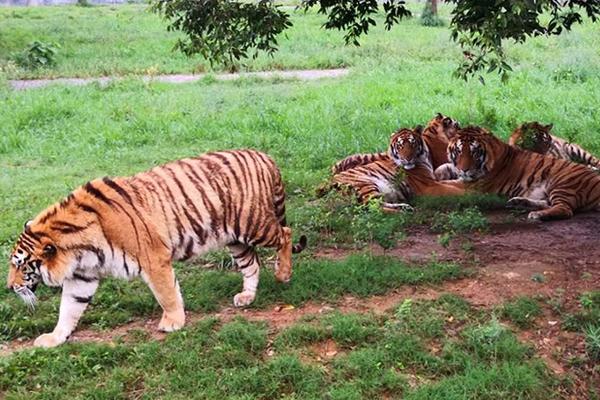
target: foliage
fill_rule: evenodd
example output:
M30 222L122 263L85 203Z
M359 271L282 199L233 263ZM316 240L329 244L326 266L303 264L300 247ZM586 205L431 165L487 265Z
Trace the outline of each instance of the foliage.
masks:
M532 325L536 317L541 314L540 306L536 300L526 297L520 297L516 299L505 303L502 308L502 316L507 318L521 328L528 328Z
M234 61L249 57L249 52L252 51L252 57L256 58L260 50L270 54L274 52L278 43L276 36L291 25L288 14L283 11L270 0L260 0L256 2L246 2L222 0L208 0L204 1L186 0L158 0L153 3L153 9L171 21L168 29L181 31L187 35L187 39L178 39L176 46L179 50L188 55L199 53L211 62L226 62L233 66Z
M432 4L432 0L426 0L423 10L421 14L420 23L424 26L436 27L437 26L444 26L444 21L433 11Z
M50 44L35 40L29 44L26 49L14 56L16 63L23 68L34 69L42 67L49 67L55 65L56 61L56 56L58 49L60 46L56 44Z
M595 22L600 13L600 3L583 0L568 0L561 2L546 0L534 2L530 0L482 2L477 0L449 0L455 5L451 12L451 36L464 50L465 59L455 72L455 76L465 79L486 69L488 73L497 71L504 82L511 68L507 62L504 47L506 39L521 43L531 36L558 35L571 29L574 24L582 23L585 14ZM177 46L186 54L200 53L212 61L235 60L246 57L249 47L272 54L277 48L276 36L291 26L289 15L276 6L274 1L262 0L255 4L237 1L215 0L198 2L191 0L154 0L154 10L172 21L168 28L180 30L188 36L187 41L179 41ZM326 29L336 29L345 31L344 41L359 46L359 39L377 24L375 17L382 9L385 16L384 26L387 30L411 14L403 0L385 0L381 4L376 0L355 1L339 0L303 0L299 7L305 10L319 6L319 13L327 15L327 21L322 25Z
M600 362L600 324L598 325L590 325L586 327L584 331L586 343L586 350L590 359L596 362Z

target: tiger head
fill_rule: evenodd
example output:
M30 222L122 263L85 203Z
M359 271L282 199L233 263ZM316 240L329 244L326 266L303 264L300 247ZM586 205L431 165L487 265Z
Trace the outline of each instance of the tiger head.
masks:
M456 169L460 180L467 182L474 181L486 175L494 166L496 143L498 140L486 130L482 128L470 126L459 130L455 137L450 140L448 147L448 158Z
M509 139L509 144L513 146L541 154L545 154L550 150L553 141L551 133L553 126L552 124L547 125L543 125L537 122L531 122L527 123L523 123L513 131Z
M414 130L403 128L392 134L388 151L388 154L395 164L400 166L407 170L413 169L419 162L421 157L425 156L425 146L422 138L423 128L420 126L416 126Z
M94 229L89 230L94 223L88 219L94 218L83 213L74 214L65 208L61 202L61 205L52 206L31 221L27 222L10 256L7 287L15 291L29 307L33 307L36 302L35 291L40 281L49 286L60 286L66 276L72 272L75 266L80 265L85 255L75 249L85 249L85 243Z
M428 124L426 128L427 131L435 133L437 137L438 136L444 139L450 139L455 136L460 127L459 123L455 120L451 118L440 113L437 114Z

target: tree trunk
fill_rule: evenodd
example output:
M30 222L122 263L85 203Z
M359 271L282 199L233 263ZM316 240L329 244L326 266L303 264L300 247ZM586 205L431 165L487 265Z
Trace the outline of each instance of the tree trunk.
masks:
M430 0L432 14L435 16L437 16L438 12L437 5L438 1L436 0Z

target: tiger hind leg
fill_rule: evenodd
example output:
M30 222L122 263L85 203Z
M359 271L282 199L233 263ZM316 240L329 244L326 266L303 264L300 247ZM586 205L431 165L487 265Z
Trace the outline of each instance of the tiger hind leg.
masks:
M183 299L181 293L179 284L175 276L173 268L170 262L166 262L161 264L157 264L146 271L142 270L142 277L146 282L163 310L163 314L158 326L159 331L170 332L180 329L185 325L185 316Z
M507 201L506 206L508 208L512 208L529 210L533 211L542 210L546 209L550 207L548 201L544 200L539 200L531 199L524 197L512 197Z
M259 281L260 265L259 259L253 246L241 243L235 243L227 246L231 253L243 277L243 287L242 292L236 294L233 299L233 302L236 307L242 307L247 306L253 302L255 298Z
M546 209L539 211L533 211L528 214L528 219L535 221L543 220L560 219L567 219L573 217L573 211L571 207L566 204L561 203L552 206Z

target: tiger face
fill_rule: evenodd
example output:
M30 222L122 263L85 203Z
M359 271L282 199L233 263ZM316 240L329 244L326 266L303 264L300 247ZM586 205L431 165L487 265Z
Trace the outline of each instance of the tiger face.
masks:
M60 286L66 266L74 263L71 257L51 235L54 232L45 232L36 224L28 222L19 238L15 247L10 256L7 287L13 290L28 306L33 307L36 302L35 291L40 281L49 286Z
M436 113L438 114L428 123L427 128L430 132L432 131L436 133L436 135L447 138L448 140L454 137L460 128L460 124L455 120L451 118L440 113Z
M553 141L551 133L553 126L552 124L547 125L543 125L537 122L522 123L512 134L508 144L527 150L541 154L546 154L551 149Z
M414 130L403 128L391 135L388 153L396 165L402 166L405 170L410 170L414 168L417 163L419 158L424 154L424 145L422 135L423 130L421 126L417 126Z
M457 135L449 141L448 150L448 157L454 166L460 179L466 182L474 181L484 176L490 171L492 166L491 153L488 142L485 138L491 134L481 128L473 127L468 127L458 131Z

